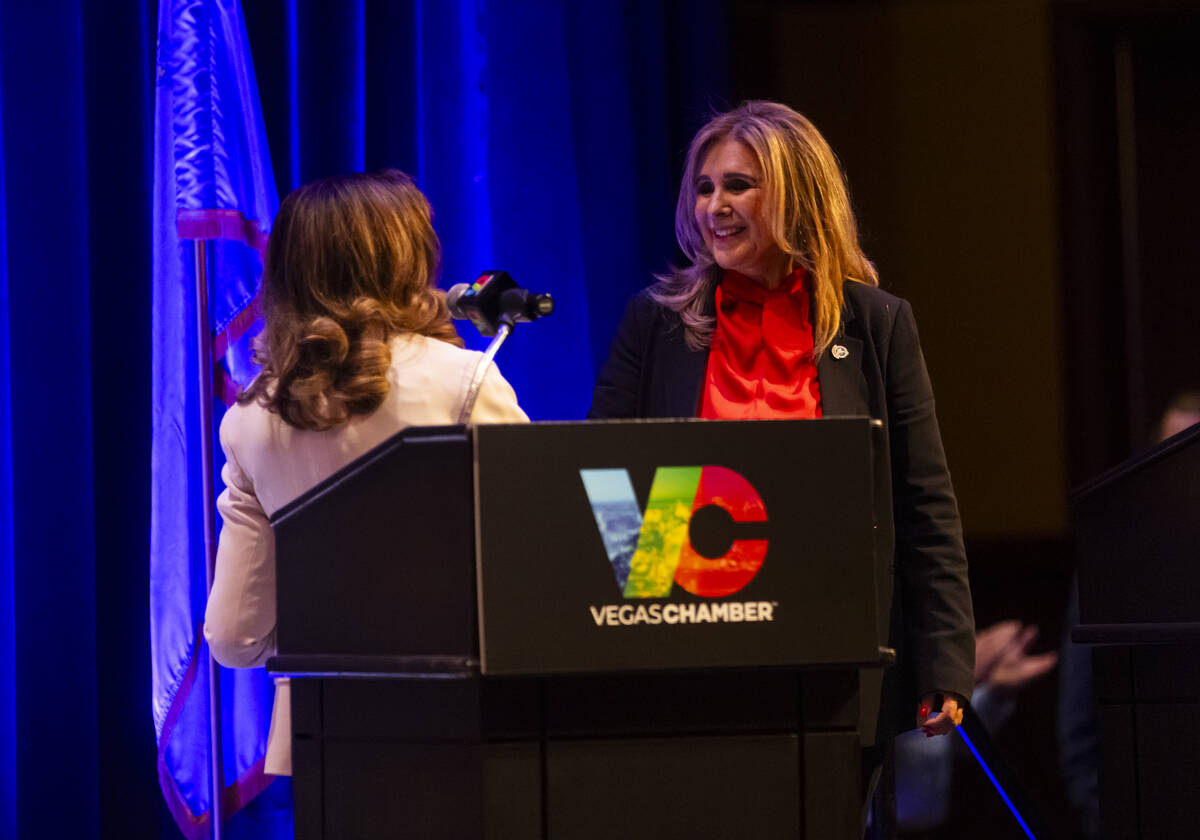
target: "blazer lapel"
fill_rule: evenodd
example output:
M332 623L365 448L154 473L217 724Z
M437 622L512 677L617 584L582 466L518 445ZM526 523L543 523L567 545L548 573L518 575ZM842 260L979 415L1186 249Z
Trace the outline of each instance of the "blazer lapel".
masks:
M695 417L699 415L701 393L707 368L708 348L697 351L689 349L684 341L682 324L677 324L671 331L668 339L662 349L664 363L661 368L671 373L665 383L663 412L657 416L676 417ZM704 314L711 316L715 313L715 285L709 292L705 301Z
M848 306L844 311L843 327L833 342L818 361L817 366L821 400L822 416L852 416L869 414L866 381L863 372L863 342L859 339L846 335L846 327L855 316Z
M680 349L679 358L675 361L678 377L670 395L671 415L677 417L698 417L702 389L707 366L708 351L691 351L683 344Z

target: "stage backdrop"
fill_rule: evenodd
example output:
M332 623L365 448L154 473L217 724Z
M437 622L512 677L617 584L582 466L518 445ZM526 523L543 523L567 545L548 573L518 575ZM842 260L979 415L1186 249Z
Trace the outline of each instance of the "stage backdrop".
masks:
M67 0L54 3L0 3L0 126L3 132L0 285L0 674L0 837L99 837L103 822L111 836L154 836L160 825L149 702L147 611L149 353L149 102L152 39L143 2L92 4Z
M65 0L59 4L0 4L0 590L0 836L180 836L158 793L149 670L150 421L152 120L158 3L137 0L94 4ZM445 251L444 285L472 279L483 268L506 268L522 285L557 296L556 316L521 330L498 359L532 415L537 419L580 418L588 406L591 384L626 299L675 256L672 231L674 187L686 141L712 105L726 105L725 24L722 3L433 2L428 0L382 4L288 1L250 4L246 20L279 194L306 180L335 172L396 166L414 174L433 202Z
M520 328L499 355L498 363L533 419L580 419L586 412L594 379L627 298L676 257L673 226L675 191L686 143L714 106L726 105L725 13L721 2L675 3L450 0L446 2L340 3L295 0L278 4L246 3L245 12L280 195L314 178L345 171L397 167L413 175L432 202L444 252L443 287L473 280L483 269L507 269L521 286L556 296L557 313L545 321ZM482 346L471 326L460 328L472 346Z

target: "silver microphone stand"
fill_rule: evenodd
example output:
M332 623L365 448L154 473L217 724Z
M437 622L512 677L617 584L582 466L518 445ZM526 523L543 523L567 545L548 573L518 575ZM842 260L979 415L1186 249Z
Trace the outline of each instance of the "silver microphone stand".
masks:
M457 421L458 424L467 424L476 402L484 379L500 347L513 330L513 322L507 314L501 317L497 332L476 365L468 391Z

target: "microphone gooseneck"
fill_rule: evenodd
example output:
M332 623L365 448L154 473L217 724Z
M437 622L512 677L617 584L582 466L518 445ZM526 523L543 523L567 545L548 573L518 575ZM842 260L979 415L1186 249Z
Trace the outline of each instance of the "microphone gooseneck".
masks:
M486 374L500 346L519 322L530 322L554 312L554 301L550 294L536 294L519 287L507 272L499 271L483 272L473 284L459 283L450 288L446 295L446 303L452 318L471 321L482 336L494 338L477 363L458 419L459 424L466 424L469 420Z

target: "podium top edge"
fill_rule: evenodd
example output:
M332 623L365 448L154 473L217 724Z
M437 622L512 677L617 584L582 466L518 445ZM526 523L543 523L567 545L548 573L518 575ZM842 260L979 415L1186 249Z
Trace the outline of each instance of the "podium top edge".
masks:
M1136 454L1072 489L1067 496L1072 504L1080 502L1096 491L1124 477L1135 474L1154 465L1164 459L1200 441L1200 424L1196 424L1140 453Z
M543 427L620 425L661 425L680 424L697 425L708 424L723 425L746 424L798 424L821 423L832 421L841 422L865 422L874 427L882 427L882 421L867 415L826 415L821 418L813 419L785 418L755 419L712 419L693 417L616 418L572 420L553 420L535 421L529 424L482 424L474 428L525 426Z
M347 464L307 491L276 510L268 519L273 526L282 523L294 513L337 486L345 477L354 473L374 461L385 457L399 447L413 445L469 442L478 434L488 434L488 429L503 430L534 428L552 428L600 426L637 426L646 427L684 424L695 427L705 423L715 427L726 427L767 424L791 424L838 423L865 424L873 429L882 427L882 421L865 415L834 415L815 419L724 419L716 420L692 417L674 418L629 418L537 421L532 423L507 423L467 425L408 426Z

